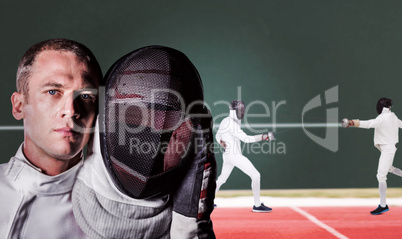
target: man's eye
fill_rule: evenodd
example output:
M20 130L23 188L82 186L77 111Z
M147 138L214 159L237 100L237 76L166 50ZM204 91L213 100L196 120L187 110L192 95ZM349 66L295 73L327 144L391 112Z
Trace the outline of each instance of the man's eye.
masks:
M54 95L58 92L55 90L50 90L47 92L51 95Z
M89 99L87 100L95 99L93 98L95 97L90 94L81 94L81 98L84 99Z

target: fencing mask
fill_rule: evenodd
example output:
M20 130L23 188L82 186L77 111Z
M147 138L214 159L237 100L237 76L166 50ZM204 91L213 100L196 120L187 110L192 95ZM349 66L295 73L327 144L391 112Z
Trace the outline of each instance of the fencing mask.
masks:
M203 101L203 88L198 72L188 58L182 53L174 49L160 46L149 46L134 51L120 58L111 68L106 75L105 104L100 113L101 146L104 162L115 185L120 191L130 197L139 199L151 197L169 191L179 177L187 161L194 156L194 127L199 124L198 119L190 116L195 113L201 113Z
M389 108L392 106L392 100L387 98L383 98L385 97L381 98L380 98L377 103L377 107L376 107L378 115L379 114L381 114L384 107Z
M245 113L245 105L244 101L237 100L233 100L230 105L230 110L235 110L236 114L238 120L240 120L244 117Z

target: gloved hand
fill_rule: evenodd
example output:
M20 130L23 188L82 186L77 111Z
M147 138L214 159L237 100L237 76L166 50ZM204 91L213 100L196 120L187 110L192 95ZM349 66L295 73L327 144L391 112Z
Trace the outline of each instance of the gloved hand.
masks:
M347 118L343 118L341 124L342 122L342 127L347 128L351 126L354 126L354 121L352 120L348 120Z
M265 140L271 141L275 140L275 138L273 132L269 131L266 133L264 133L262 137L264 141Z
M173 211L171 229L171 238L179 239L196 238L209 238L214 239L215 237L210 216L213 210L216 185L216 179L217 167L213 147L213 135L210 127L212 120L212 116L209 118L205 118L201 124L197 128L197 145L196 154L179 186L173 194Z

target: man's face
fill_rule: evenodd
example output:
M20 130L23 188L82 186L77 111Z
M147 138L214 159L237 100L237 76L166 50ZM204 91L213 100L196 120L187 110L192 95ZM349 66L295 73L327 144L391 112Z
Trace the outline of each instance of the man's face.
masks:
M61 160L68 160L76 156L88 142L91 128L94 121L96 109L96 80L90 72L86 63L80 61L72 52L48 51L44 51L38 55L32 69L32 72L28 80L28 96L23 99L21 105L21 117L24 121L24 132L25 136L24 145L24 152L28 157L50 157Z

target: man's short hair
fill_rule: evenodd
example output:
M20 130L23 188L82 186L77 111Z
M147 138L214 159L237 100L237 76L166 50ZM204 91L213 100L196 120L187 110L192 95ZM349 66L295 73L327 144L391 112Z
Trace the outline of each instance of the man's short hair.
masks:
M55 39L51 39L40 42L30 47L25 53L21 59L17 71L16 82L17 92L24 93L27 97L29 91L28 84L29 80L36 57L42 52L50 50L71 52L77 56L79 60L85 62L91 72L97 80L95 83L98 85L102 79L102 74L101 69L97 60L91 51L84 45L75 41L61 38L57 38Z

